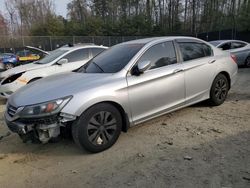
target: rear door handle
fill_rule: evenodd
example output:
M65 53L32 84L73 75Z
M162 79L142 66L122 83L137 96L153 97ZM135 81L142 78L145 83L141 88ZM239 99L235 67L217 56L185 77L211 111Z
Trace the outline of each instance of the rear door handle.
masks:
M207 63L212 64L215 62L216 62L216 60L212 60Z
M183 71L183 69L177 69L172 72L175 74Z

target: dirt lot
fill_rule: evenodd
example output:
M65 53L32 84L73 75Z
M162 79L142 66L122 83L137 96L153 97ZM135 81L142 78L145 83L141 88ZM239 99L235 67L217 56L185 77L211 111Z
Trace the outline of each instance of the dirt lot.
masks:
M205 104L200 104L186 108L150 121L140 126L132 128L126 134L122 134L117 142L110 150L97 154L90 154L79 150L71 140L64 140L58 143L43 145L23 144L15 133L0 140L0 187L2 188L59 187L75 188L81 187L156 187L215 188L219 187L250 188L250 69L240 69L237 83L232 89L226 102L218 107L210 107ZM4 135L8 130L4 125L3 118L1 118L0 135ZM2 117L5 105L1 105L0 112Z

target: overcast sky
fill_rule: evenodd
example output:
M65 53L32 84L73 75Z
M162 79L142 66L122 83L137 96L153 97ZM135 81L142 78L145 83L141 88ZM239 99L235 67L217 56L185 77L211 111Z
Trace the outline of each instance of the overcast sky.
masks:
M56 12L56 13L65 17L66 17L67 11L67 4L72 0L53 0L55 4ZM5 6L4 4L5 0L0 0L0 9L1 13L3 13L4 15L5 11Z

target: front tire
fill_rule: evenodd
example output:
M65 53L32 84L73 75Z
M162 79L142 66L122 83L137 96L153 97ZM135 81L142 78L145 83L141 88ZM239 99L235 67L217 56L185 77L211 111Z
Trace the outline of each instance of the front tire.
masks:
M78 120L72 125L72 136L75 142L80 148L85 149L90 152L97 153L105 150L111 147L117 140L121 132L122 126L122 118L119 110L112 105L107 103L100 103L90 108L82 114Z
M8 63L5 65L5 69L8 70L14 68L14 65L12 63Z
M213 82L210 92L210 97L209 101L211 105L215 106L219 106L219 105L223 104L226 99L229 89L229 82L225 75L221 74L217 75Z

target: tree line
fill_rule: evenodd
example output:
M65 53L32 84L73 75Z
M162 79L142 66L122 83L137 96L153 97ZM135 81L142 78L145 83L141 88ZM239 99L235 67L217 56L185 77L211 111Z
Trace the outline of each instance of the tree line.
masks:
M52 0L5 0L6 15L0 15L0 35L7 32L14 35L53 36L100 36L104 35L115 36L119 35L128 36L136 35L141 36L168 35L182 34L189 35L194 35L198 33L227 29L236 29L242 31L250 31L250 0L73 0L67 4L67 18L55 14L55 6Z

